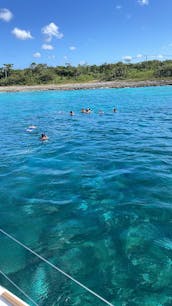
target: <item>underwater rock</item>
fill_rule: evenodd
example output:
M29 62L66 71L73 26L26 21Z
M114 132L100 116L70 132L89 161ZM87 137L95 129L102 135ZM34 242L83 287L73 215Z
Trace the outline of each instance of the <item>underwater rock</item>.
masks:
M47 206L43 206L41 209L47 214L52 215L50 214L55 214L59 212L59 207L55 205L45 205Z
M157 229L153 226L149 224L145 223L147 224L140 224L137 226L130 226L128 230L122 232L121 237L122 240L124 245L125 253L127 255L128 259L132 253L139 253L141 250L144 251L146 246L147 245L157 237Z
M162 256L160 260L154 256L151 256L151 254L147 255L139 255L139 254L136 256L133 255L133 257L131 261L133 265L134 269L137 274L137 284L140 289L148 290L148 289L152 292L154 292L158 290L170 290L171 285L171 281L172 261L167 257L163 258Z
M66 250L63 255L61 259L62 259L61 261L66 270L70 272L71 275L78 275L79 272L80 274L82 270L83 271L85 267L83 261L82 262L81 252L79 248L71 248L73 249Z
M19 246L15 243L10 241L9 239L3 238L1 241L0 261L0 266L2 270L5 274L8 274L15 273L25 268L26 264L25 251L21 246Z
M169 288L169 290L172 290L172 261L170 259L166 262L163 262L163 266L161 263L161 267L157 272L157 277L153 284L153 288L156 290L160 290Z
M168 295L161 293L149 293L148 295L144 294L141 295L143 296L139 296L132 299L131 304L131 305L146 306L170 306L172 303L172 297L169 295Z
M116 248L115 250L114 245L112 240L109 236L108 238L100 240L95 243L94 244L95 252L94 252L96 257L97 257L99 264L100 262L100 268L101 266L104 270L105 269L111 266L111 265L115 260L116 252ZM107 259L108 257L108 261Z

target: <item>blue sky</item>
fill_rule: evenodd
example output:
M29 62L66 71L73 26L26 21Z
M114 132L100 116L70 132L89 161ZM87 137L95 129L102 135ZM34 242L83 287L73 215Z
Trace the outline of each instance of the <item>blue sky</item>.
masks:
M5 63L13 63L15 68L19 68L28 67L32 62L43 63L54 66L69 63L73 65L84 64L98 64L127 60L137 61L144 60L146 55L151 59L155 58L159 59L172 58L172 20L171 16L172 8L172 0L72 0L31 0L27 1L17 0L1 0L0 5L0 67Z

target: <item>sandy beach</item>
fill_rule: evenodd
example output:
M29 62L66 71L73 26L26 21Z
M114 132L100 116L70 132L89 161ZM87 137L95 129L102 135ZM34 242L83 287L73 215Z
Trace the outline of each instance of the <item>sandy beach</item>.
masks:
M0 86L0 92L7 92L38 91L59 90L74 90L85 89L106 88L116 88L137 87L159 86L172 85L172 80L151 80L147 81L120 81L100 82L95 82L79 83L73 84L75 83L61 84L63 85L54 84L34 85L30 86L26 85L14 86Z

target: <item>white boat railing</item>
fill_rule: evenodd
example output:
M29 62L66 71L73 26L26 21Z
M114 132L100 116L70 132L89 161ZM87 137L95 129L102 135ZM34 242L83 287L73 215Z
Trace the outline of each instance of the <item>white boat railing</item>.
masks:
M98 294L80 282L64 271L49 261L45 258L40 255L31 249L8 233L2 229L0 229L0 233L4 235L15 242L34 255L40 259L54 269L59 272L66 277L94 296L103 302L107 305L111 306L115 306L114 305ZM7 279L28 298L30 300L36 305L37 305L29 296L24 293L22 289L19 289L19 287L10 280L4 273L0 271L3 276Z

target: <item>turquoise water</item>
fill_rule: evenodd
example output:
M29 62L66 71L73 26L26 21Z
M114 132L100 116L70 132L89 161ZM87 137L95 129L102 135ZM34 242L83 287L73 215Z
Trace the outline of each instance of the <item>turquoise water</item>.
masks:
M129 306L142 305L172 305L172 189L172 87L135 88L70 91L57 91L25 93L0 93L1 142L0 151L1 160L0 167L0 227L80 281L115 305ZM100 301L30 254L0 234L0 269L5 273L33 298L40 305L104 305ZM93 109L93 113L89 115L79 113L82 107L89 107ZM1 275L0 283L19 294ZM49 136L49 140L43 143L38 139L43 131ZM32 124L37 125L37 129L30 133L25 130ZM69 110L75 111L75 116L69 117ZM115 106L118 110L117 114L112 112ZM99 110L105 111L103 115L98 114Z

